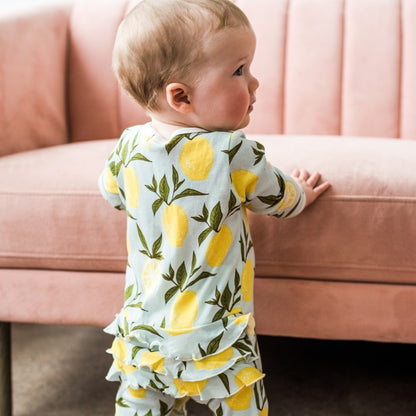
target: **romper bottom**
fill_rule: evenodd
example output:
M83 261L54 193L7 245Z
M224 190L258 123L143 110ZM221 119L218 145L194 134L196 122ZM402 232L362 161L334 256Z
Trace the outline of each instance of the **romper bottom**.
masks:
M116 409L115 416L186 416L185 406L190 397L185 397L178 399L156 390L142 388L135 390L126 386L124 382L121 382L116 399ZM227 398L219 399L201 400L198 396L192 396L192 399L201 404L207 405L215 416L268 416L268 404L266 399L263 403L259 403L259 397L264 397L264 389L263 380L261 379L252 385L245 387L232 396Z

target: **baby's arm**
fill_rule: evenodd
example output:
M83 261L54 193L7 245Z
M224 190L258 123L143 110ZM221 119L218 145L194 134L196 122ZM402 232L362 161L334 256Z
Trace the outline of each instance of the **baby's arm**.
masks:
M312 203L332 185L327 181L326 181L321 184L317 185L319 181L321 176L319 172L315 172L311 174L305 169L295 169L292 173L292 175L297 181L301 186L304 192L305 196L305 207Z

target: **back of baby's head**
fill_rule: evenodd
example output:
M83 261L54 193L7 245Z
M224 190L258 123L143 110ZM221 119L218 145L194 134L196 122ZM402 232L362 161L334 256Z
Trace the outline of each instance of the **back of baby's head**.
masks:
M195 74L195 68L203 59L203 41L210 34L229 27L250 27L250 23L242 11L229 0L142 0L125 18L119 28L113 52L113 68L121 85L141 106L150 111L159 110L158 101L159 94L166 85L171 82L179 82L192 81Z

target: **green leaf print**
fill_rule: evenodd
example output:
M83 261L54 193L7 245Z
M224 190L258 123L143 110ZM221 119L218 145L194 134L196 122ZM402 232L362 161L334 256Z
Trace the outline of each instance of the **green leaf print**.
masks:
M231 301L232 299L232 295L228 285L228 282L221 296L221 304L228 310L230 310Z
M207 354L203 349L200 344L198 344L199 352L200 350L201 357L205 357Z
M184 284L187 278L187 273L185 263L183 262L179 267L177 271L176 278L178 284L181 289L183 289Z
M143 416L153 416L152 413L152 411L150 410Z
M220 405L220 406L216 411L216 416L223 416L223 414L224 414L222 409L222 405ZM219 376L224 376L224 374L220 374ZM229 388L227 389L229 394L230 394ZM227 384L228 382L228 377L227 379Z
M169 199L170 189L169 185L167 181L166 175L164 175L161 180L159 184L159 192L163 200L166 201Z
M139 132L137 132L131 141L126 138L126 135L122 136L117 147L116 152L124 166L128 166L131 161L137 161L152 162L142 154L138 152L136 152L136 148L139 146L138 139Z
M199 246L202 244L212 231L218 233L220 230L222 225L226 218L230 217L232 215L240 208L240 204L237 201L235 196L231 190L228 206L228 211L225 216L222 211L220 202L218 202L210 212L204 203L201 215L190 217L195 221L208 224L206 228L202 231L198 237L198 242Z
M166 292L164 297L165 303L166 304L168 303L170 299L172 299L179 290L180 289L179 286L175 286L171 288Z
M156 213L159 209L163 203L164 202L162 198L158 198L160 199L155 200L153 204L152 205L152 209L154 216Z
M221 319L222 319L222 318L227 311L226 308L222 308L218 310L214 316L212 320L212 322L215 322Z
M111 172L114 177L117 177L120 171L122 166L122 162L121 161L118 163L117 164L113 161L109 164L109 168ZM110 155L110 157L109 160L111 157Z
M156 256L160 256L161 258L160 259L164 257L161 257L161 252L160 251L163 239L161 234L159 238L155 241L152 247L152 255Z
M275 174L278 184L279 189L279 193L273 195L273 194L265 196L259 196L258 198L262 203L267 204L269 208L273 208L276 205L283 199L285 191L285 184L284 180L281 175L279 175L276 171Z
M253 244L250 237L245 225L245 223L243 220L243 232L240 236L240 238L239 242L241 246L241 252L242 260L244 263L247 259L250 251L253 248Z
M126 404L124 399L123 398L119 398L116 402L117 406L125 408L129 408L128 404Z
M139 330L144 330L149 332L153 334L162 338L163 338L154 328L148 325L145 325L141 324L143 325L138 325L132 328L132 331Z
M178 193L177 192L182 185L184 184L185 180L179 181L179 176L177 170L172 166L172 185L170 185L165 174L158 184L157 179L153 176L151 185L147 184L145 185L147 189L156 194L158 198L154 201L152 207L154 216L164 202L166 205L170 205L176 200L186 197L199 196L204 196L208 194L203 193L194 189L188 188Z
M213 230L210 228L208 228L201 232L198 238L198 241L199 247L208 236L211 232Z
M139 226L136 223L137 230L139 237L141 243L145 250L145 251L149 252L149 248L148 248L146 240Z
M258 199L263 203L267 205L271 208L279 203L281 199L278 199L277 196L272 194L273 195L263 196L258 196Z
M199 135L199 132L195 132L197 133L192 133L180 134L171 139L165 146L166 149L168 154L172 151L177 144L185 138L188 140L191 140Z
M150 160L146 158L143 154L139 153L134 154L130 159L129 162L136 160L140 161L151 162Z
M179 194L175 196L171 199L171 203L172 202L178 199L191 196L203 196L208 194L192 189L188 188L187 188Z
M169 141L165 146L166 149L168 154L172 151L175 146L183 139L185 138L185 135L178 135Z
M237 203L237 200L233 192L231 190L230 192L230 197L228 207L228 216L230 216L241 206L239 205L241 204Z
M230 391L230 387L228 377L223 373L222 373L218 375L218 376L225 387L229 395L231 393ZM222 416L222 409L221 407L221 413L220 413Z
M201 280L206 279L206 278L215 276L217 274L213 274L208 272L202 272L200 275L188 284L187 283L186 288L188 288L192 286ZM198 270L200 268L199 266Z
M192 261L192 273L189 277L186 267L185 262L182 263L177 270L176 273L170 264L169 269L169 274L162 274L162 278L168 281L172 282L173 286L164 294L165 304L169 302L169 301L180 289L181 293L201 280L216 275L208 272L202 272L194 279L189 282L187 282L188 279L197 273L201 266L196 267L196 257L195 252L193 252Z
M139 237L139 239L143 248L142 250L139 250L139 252L145 255L149 258L153 259L162 260L163 258L162 252L160 251L163 239L162 234L155 240L152 246L152 249L150 250L147 242L145 237L138 224L136 224L137 230Z
M207 354L210 355L211 355L217 352L218 348L219 348L220 342L223 336L223 333L222 333L219 335L211 341L208 345L207 350Z
M170 414L170 410L167 404L164 402L160 400L159 399L160 407L160 412L161 416L164 416Z
M133 284L129 286L125 289L124 301L125 301L131 297L133 292L134 286L134 284Z
M218 310L213 317L212 322L222 319L227 312L231 312L239 303L241 301L240 290L241 289L240 276L237 271L235 272L234 287L235 285L233 293L230 288L228 282L222 293L216 286L215 292L215 296L204 303L214 306L218 307Z
M238 152L243 142L241 141L240 143L235 146L230 150L223 150L222 152L227 154L229 158L229 163L231 164L232 161L235 156Z
M127 160L128 150L128 143L126 143L123 148L120 155L121 159L122 160L124 165L127 166L128 162Z
M143 347L135 346L134 346L132 350L132 359L134 359L136 357L137 353L143 349L144 349Z
M126 305L126 309L127 307L134 308L138 308L142 310L143 311L148 312L147 310L143 308L143 302L136 302L138 303L134 303Z
M253 390L254 390L255 400L257 409L260 410L262 409L262 407L260 403L260 399L258 390L257 385L259 383L255 383Z
M255 156L255 161L254 165L256 165L261 162L261 161L265 155L265 149L263 145L257 142L256 143L257 149L253 147L252 150Z
M211 212L210 219L210 225L212 229L218 232L221 223L223 218L223 214L221 210L221 205L219 201L215 206Z

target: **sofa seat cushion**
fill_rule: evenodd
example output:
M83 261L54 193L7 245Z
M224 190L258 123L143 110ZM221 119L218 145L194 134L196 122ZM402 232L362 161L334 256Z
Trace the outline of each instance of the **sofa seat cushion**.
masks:
M296 218L283 220L250 214L250 225L256 252L256 276L293 278L416 284L416 257L413 250L416 245L416 142L402 140L319 136L270 136L255 138L264 143L269 161L287 171L297 166L321 171L332 184L332 188L317 202ZM97 180L106 158L115 145L115 139L68 144L27 152L0 158L0 168L2 179L0 183L0 268L34 268L93 271L124 271L126 258L125 239L125 214L110 207L99 194Z
M102 198L98 190L97 180L105 161L115 144L114 139L81 143L66 144L8 156L0 159L0 169L3 179L0 183L0 226L2 238L0 240L0 267L37 268L73 270L121 271L125 266L125 246L124 241L125 219L123 213L115 210Z

